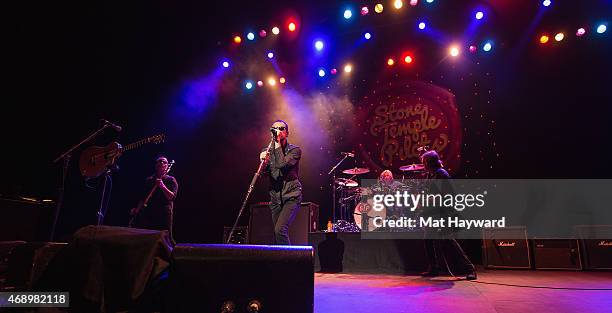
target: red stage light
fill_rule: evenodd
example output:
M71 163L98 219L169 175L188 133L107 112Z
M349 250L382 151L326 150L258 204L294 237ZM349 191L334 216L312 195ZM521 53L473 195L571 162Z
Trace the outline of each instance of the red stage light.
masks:
M294 22L290 22L288 25L288 30L292 32L296 30L297 27L295 23Z
M410 55L406 55L404 58L404 62L407 64L413 63L412 62L413 60L411 56Z
M240 36L235 36L233 39L234 43L239 44L240 44L242 40Z
M549 37L547 35L543 35L539 38L541 39L539 40L541 44L544 44L548 42L549 41Z
M393 58L389 58L387 61L387 63L389 66L393 66L395 64L395 60Z

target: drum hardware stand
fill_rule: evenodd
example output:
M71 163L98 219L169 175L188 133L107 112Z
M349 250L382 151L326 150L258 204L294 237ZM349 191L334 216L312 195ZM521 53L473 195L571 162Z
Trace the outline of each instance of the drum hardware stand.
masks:
M335 224L336 222L336 189L335 182L336 180L335 171L340 164L346 160L346 159L350 156L346 155L328 172L328 175L332 174L332 199L333 203L332 210L332 223Z

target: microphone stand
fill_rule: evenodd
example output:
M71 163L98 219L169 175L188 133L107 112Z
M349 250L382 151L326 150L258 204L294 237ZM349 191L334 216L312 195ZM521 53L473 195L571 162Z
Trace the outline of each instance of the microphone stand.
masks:
M233 225L226 242L228 244L230 243L232 236L236 228L240 218L242 215L247 203L250 196L254 188L256 182L264 168L265 160L264 158L260 163L256 173L254 175L250 184L243 202L236 219ZM271 141L267 149L268 155L271 154L275 141L275 136L273 136Z
M333 203L332 210L332 221L335 225L336 221L336 193L335 180L336 180L335 176L335 172L334 172L339 165L350 156L346 155L345 154L344 158L339 161L328 173L328 175L332 174L332 199Z
M63 159L62 177L61 184L59 190L58 198L55 211L49 239L53 241L55 234L56 226L61 208L62 208L65 191L65 184L67 176L67 173L72 153L72 152L83 144L89 141L95 137L110 125L105 124L77 144L73 146L54 160L53 163L56 163Z

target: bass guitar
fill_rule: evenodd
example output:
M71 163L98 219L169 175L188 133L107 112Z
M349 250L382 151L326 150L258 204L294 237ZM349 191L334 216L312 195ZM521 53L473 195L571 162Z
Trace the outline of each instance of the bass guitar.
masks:
M158 188L158 184L154 184L153 186L147 195L143 200L139 202L137 207L131 212L130 211L131 216L130 220L128 224L129 227L132 227L135 220L139 213L148 206L148 202L149 202L152 196L157 189ZM171 169L175 162L176 161L172 160L168 164L166 171L158 178L160 179L169 173Z

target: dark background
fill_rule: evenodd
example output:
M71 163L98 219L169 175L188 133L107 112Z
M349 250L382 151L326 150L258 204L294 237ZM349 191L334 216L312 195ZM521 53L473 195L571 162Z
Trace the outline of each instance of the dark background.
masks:
M611 178L609 137L612 98L610 94L611 42L608 31L603 35L594 34L593 25L611 16L611 1L555 1L535 24L540 6L538 1L436 1L431 5L423 3L401 15L371 16L347 23L340 18L344 2L320 1L240 1L236 2L180 1L123 1L19 3L6 13L14 36L5 48L9 53L2 127L4 176L0 191L3 197L25 196L55 200L61 176L61 164L52 164L54 159L98 127L100 117L124 126L120 134L108 129L93 142L103 146L114 140L126 144L161 132L167 135L166 143L139 148L121 156L119 172L113 174L112 197L106 224L126 225L128 211L139 198L133 192L152 170L154 157L162 152L177 161L172 173L179 181L175 228L178 242L221 242L222 227L233 222L258 162L257 154L266 143L268 126L273 120L266 106L273 97L267 92L245 93L240 85L247 67L236 65L234 71L221 78L215 76L222 56L232 57L233 63L249 63L249 48L232 49L231 35L267 27L293 13L299 13L301 32L295 39L277 42L277 51L288 56L282 65L293 88L302 93L320 92L339 96L346 95L356 104L367 88L388 79L421 79L453 90L462 113L466 146L462 152L463 165L454 177L489 178ZM81 226L95 223L100 191L96 180L85 185L77 170L78 150L73 156L66 186L66 196L57 231L65 236ZM302 180L305 187L305 200L321 204L322 223L328 219L332 200L324 173L338 160L338 152L353 149L354 142L331 141L319 151L303 151ZM479 53L454 64L444 59L447 44L414 31L417 17L424 16L443 36L454 37L464 33L478 4L487 8L486 21L473 34L476 43L487 37L496 41L492 54ZM359 67L353 84L317 80L307 38L318 30L329 35L332 48L327 58L329 64L339 64L345 53L351 53L354 66ZM410 71L386 68L384 61L387 55L408 45L415 48L419 60ZM205 85L204 106L192 108L184 96L190 86ZM536 41L544 30L553 36L559 30L565 31L566 41L541 47ZM377 36L372 45L359 49L351 46L367 28ZM261 180L250 202L266 201L266 182ZM587 26L587 35L579 39L573 34L578 27Z

